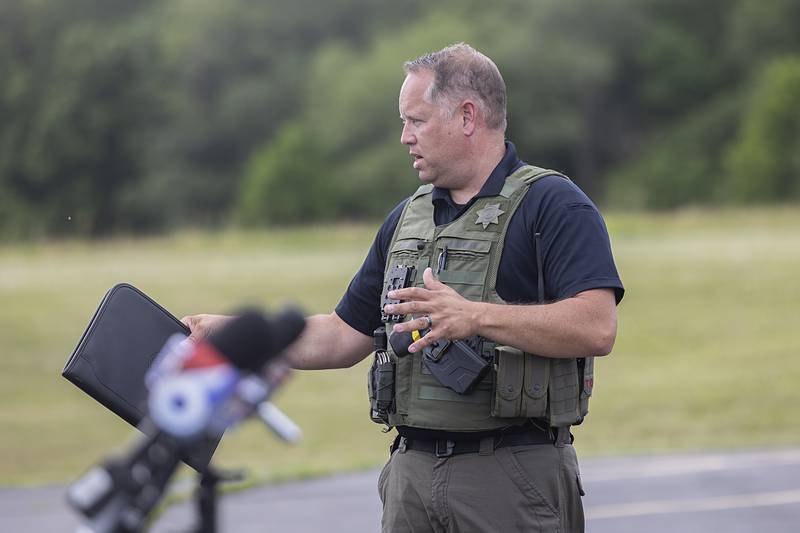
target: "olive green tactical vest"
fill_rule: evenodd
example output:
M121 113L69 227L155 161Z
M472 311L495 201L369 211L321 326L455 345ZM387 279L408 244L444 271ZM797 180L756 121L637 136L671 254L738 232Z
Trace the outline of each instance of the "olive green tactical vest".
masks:
M398 358L389 347L391 358L396 362L395 385L395 412L389 415L389 425L455 431L480 431L520 424L531 418L542 419L555 428L580 423L586 414L592 383L592 359L546 358L484 340L481 354L493 364L493 368L470 394L461 395L439 384L424 364L421 351ZM445 246L447 250L445 267L437 275L439 280L469 300L505 304L496 291L496 279L509 222L531 184L539 178L550 175L565 176L550 170L525 165L507 178L499 196L480 198L457 219L449 224L436 227L433 216L432 185L422 185L406 204L392 239L386 264L384 287L388 272L396 265L415 266L412 285L423 287L422 273L427 266L436 269L437 261ZM387 335L392 332L392 323L386 323Z

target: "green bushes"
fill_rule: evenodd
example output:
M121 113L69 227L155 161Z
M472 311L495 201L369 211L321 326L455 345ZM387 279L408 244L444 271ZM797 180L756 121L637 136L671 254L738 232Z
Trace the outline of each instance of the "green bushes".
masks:
M371 0L312 0L145 2L4 0L0 10L0 238L96 236L160 231L174 226L216 226L233 221L250 225L380 217L418 186L405 149L400 145L397 100L404 61L463 39L495 59L508 83L509 135L526 161L566 172L596 200L624 207L669 208L682 205L788 201L797 199L797 59L800 52L800 2L744 0L623 0L459 1L377 3Z
M616 172L610 180L607 198L610 205L619 208L654 209L667 209L689 204L714 204L722 202L726 197L725 189L728 185L723 167L723 157L725 149L733 138L736 129L742 97L736 93L722 96L695 114L680 118L667 130L652 137L642 155Z
M320 161L314 146L300 124L292 123L283 128L275 141L268 144L256 152L247 165L241 190L237 201L235 215L238 221L246 225L257 225L267 223L287 224L316 221L330 216L334 213L336 202L334 185Z
M770 202L784 202L800 199L800 55L776 60L766 67L744 109L740 132L726 154L726 173L730 181L729 193L732 200L739 203Z
M751 87L717 97L709 104L679 119L664 133L652 137L642 155L613 174L609 184L609 203L617 207L656 208L661 209L693 204L707 205L779 203L800 200L800 56L792 56L774 60L760 71Z

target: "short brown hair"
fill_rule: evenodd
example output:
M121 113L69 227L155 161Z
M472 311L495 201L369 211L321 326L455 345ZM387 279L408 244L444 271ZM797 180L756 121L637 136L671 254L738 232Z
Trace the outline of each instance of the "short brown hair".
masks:
M440 102L443 98L452 102L471 96L477 99L489 128L506 130L506 86L498 68L492 60L469 45L462 42L447 47L439 51L426 54L403 64L405 74L415 73L421 70L431 70L434 74L434 81L428 95L433 102Z

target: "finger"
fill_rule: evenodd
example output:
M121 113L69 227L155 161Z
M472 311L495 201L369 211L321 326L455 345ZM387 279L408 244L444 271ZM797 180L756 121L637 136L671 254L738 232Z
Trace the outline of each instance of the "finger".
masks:
M199 315L193 315L191 316L186 316L181 319L181 321L189 330L189 334L187 338L192 341L198 341L203 337L200 326L201 321Z
M388 314L401 315L411 314L415 315L427 313L429 309L427 302L413 301L396 304L387 304L384 308L384 312Z
M409 347L409 352L413 353L424 349L432 344L438 340L436 334L431 331L424 336L419 340L413 343Z
M427 289L432 290L440 288L446 286L436 278L434 274L432 269L429 267L424 270L423 274L423 278L424 284Z
M430 291L426 289L417 287L409 287L411 288L398 289L390 292L386 295L390 298L401 300L424 300L430 298Z
M427 329L429 325L428 319L424 316L407 322L405 322L394 326L394 331L404 332L419 331Z

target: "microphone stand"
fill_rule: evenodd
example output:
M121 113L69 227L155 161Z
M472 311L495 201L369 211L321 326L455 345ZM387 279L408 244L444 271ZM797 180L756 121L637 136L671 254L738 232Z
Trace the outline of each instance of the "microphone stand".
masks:
M148 517L161 499L183 456L191 446L190 442L180 442L163 431L154 429L150 423L144 420L145 427L153 429L135 443L127 454L120 458L113 458L92 469L69 487L67 495L68 503L86 517L87 522L78 529L78 533L138 533L146 529ZM217 522L218 486L220 482L242 480L241 474L222 474L210 465L201 470L195 497L198 521L191 531L195 533L217 533Z
M218 486L220 482L242 481L244 478L240 472L221 472L210 466L201 473L196 496L197 513L199 518L199 522L196 526L195 533L217 533L217 528Z

